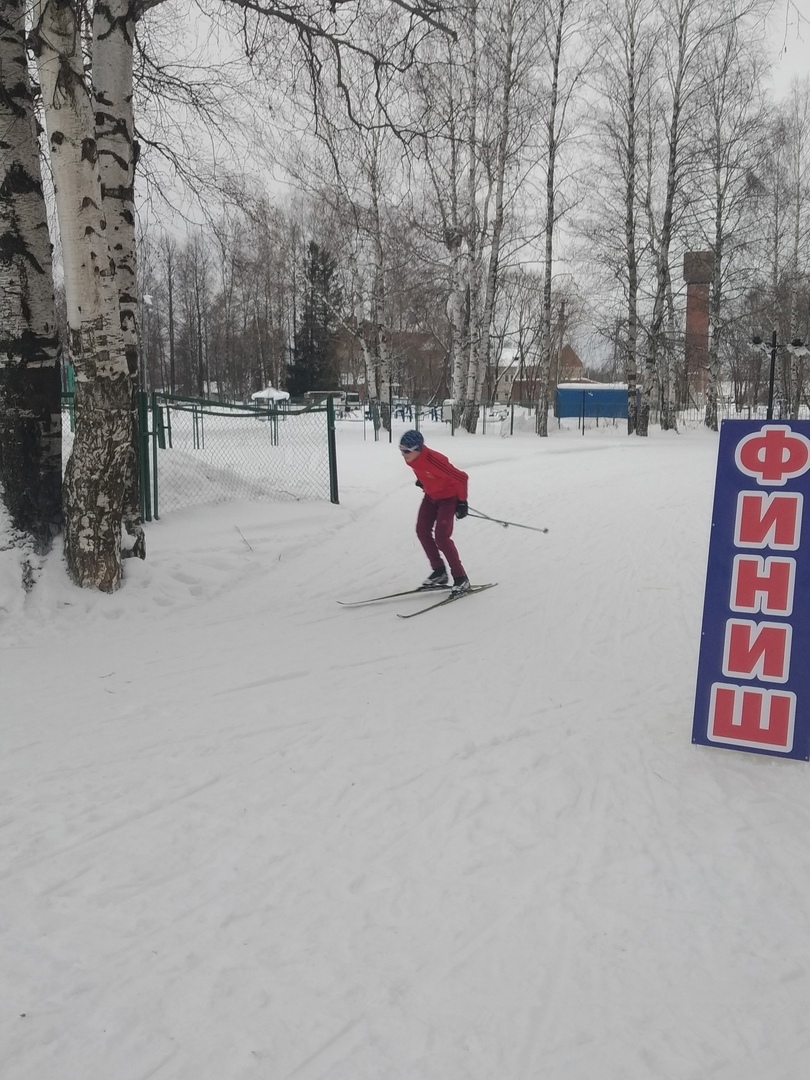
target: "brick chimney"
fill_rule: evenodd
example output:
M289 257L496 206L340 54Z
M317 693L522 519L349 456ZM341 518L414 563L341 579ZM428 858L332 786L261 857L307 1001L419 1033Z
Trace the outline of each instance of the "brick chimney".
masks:
M709 297L714 268L714 253L710 251L696 251L684 253L683 277L687 288L684 379L682 400L686 400L689 393L704 393L707 385L708 346L709 340Z

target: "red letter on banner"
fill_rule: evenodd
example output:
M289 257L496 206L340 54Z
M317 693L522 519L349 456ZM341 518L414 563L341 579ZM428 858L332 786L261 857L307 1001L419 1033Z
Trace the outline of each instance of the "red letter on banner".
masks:
M784 486L787 480L800 476L810 467L810 442L804 436L794 432L786 425L764 426L759 432L752 433L741 440L735 451L736 464L741 471L756 478L758 483L765 485Z
M762 681L784 683L788 678L792 633L792 629L789 624L761 623L745 620L727 620L722 673L731 677L756 678Z
M734 543L739 547L763 548L768 547L779 550L797 550L799 546L800 529L803 503L803 496L799 493L774 493L769 495L758 491L743 491L738 496Z
M707 737L710 741L748 746L753 748L791 752L793 745L796 703L796 694L784 691L769 691L751 687L742 687L715 683L712 687Z
M792 615L795 577L795 559L772 557L764 559L760 556L739 555L734 558L732 577L730 607L733 611L755 613L761 610L765 615Z

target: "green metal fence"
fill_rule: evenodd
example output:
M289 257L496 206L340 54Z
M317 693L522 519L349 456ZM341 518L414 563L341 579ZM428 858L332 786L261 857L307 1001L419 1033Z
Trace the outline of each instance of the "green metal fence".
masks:
M276 500L330 499L334 504L339 501L333 401L306 408L280 408L274 405L246 405L216 402L205 399L140 393L138 407L138 461L142 519L148 521L170 511L188 506L243 499ZM63 452L66 462L72 441L73 395L64 393Z

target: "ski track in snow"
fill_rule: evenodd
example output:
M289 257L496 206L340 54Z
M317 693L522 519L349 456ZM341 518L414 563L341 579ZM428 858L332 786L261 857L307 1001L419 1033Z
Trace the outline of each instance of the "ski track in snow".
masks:
M551 529L546 536L469 518L455 527L460 553L473 582L499 581L498 589L410 622L395 619L420 597L343 610L335 602L419 582L426 565L412 530L419 498L394 446L361 443L357 429L340 429L341 506L242 503L180 512L148 527L149 561L127 567L127 586L112 598L72 590L53 556L37 589L1 625L3 755L0 761L0 1002L3 1080L649 1080L804 1080L810 1059L807 896L810 799L804 765L689 745L716 441L703 431L629 441L617 431L450 438L439 424L426 437L471 475L470 502L486 513Z

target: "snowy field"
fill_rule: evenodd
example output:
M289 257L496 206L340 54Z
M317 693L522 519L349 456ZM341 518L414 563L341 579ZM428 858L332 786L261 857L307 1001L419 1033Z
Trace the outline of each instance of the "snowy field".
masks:
M410 587L427 572L413 529L420 495L394 444L363 442L363 425L345 423L338 430L341 502L219 504L171 513L148 528L149 560L128 563L125 588L110 598L70 588L56 552L29 597L14 587L16 551L0 552L0 816L3 862L0 896L0 1075L7 1080L805 1080L810 1073L810 772L805 764L690 745L692 709L717 438L701 429L628 440L620 428L531 434L450 437L445 424L426 425L427 440L470 473L470 505L489 514L550 529L547 536L467 518L455 531L471 580L499 586L409 622L396 619L423 598L347 610L334 602Z

